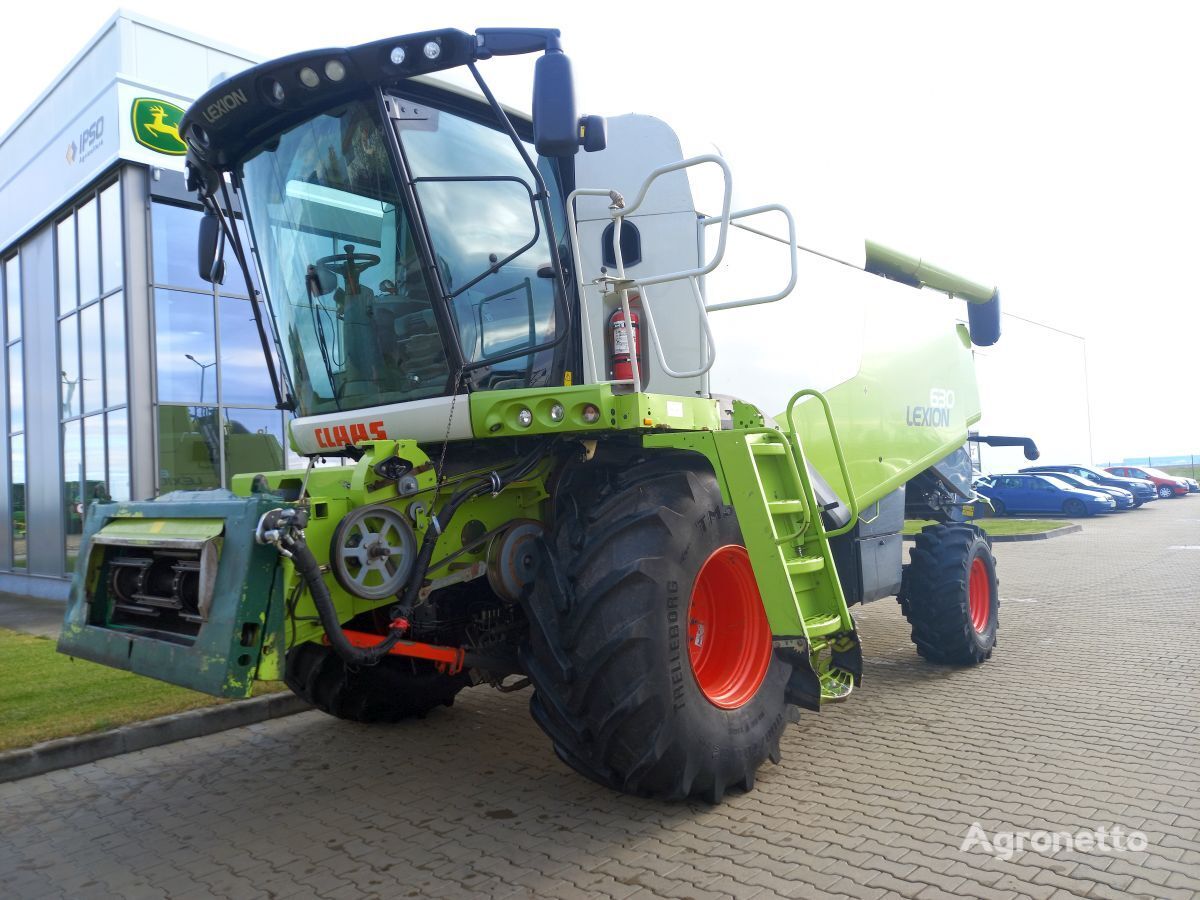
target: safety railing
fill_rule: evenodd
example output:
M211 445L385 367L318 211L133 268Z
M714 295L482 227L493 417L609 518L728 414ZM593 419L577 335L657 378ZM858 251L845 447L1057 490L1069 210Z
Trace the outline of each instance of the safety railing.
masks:
M611 379L601 377L595 350L593 327L586 297L588 283L584 280L576 207L577 199L583 197L603 197L610 199L609 212L612 221L616 275L603 275L589 283L601 288L604 295L617 294L627 328L632 332L630 293L637 291L645 319L645 332L663 373L673 378L695 377L707 373L715 362L716 347L708 319L709 312L778 301L794 290L798 275L794 220L789 211L778 203L732 212L732 177L728 164L719 155L706 154L655 168L644 180L633 202L629 203L615 190L578 188L567 197L567 213L572 242L575 275L581 299L581 321L590 383L631 384L638 393L644 384L636 347L630 342L631 379ZM705 164L716 165L722 171L723 183L721 213L699 219L700 229L719 225L717 244L711 257L696 267L657 275L631 276L626 272L620 238L624 220L639 210L654 182L664 175ZM720 266L725 254L730 222L776 211L785 217L789 231L790 277L785 288L772 294L707 305L699 281ZM669 363L654 320L653 303L646 288L687 280L697 310L703 338L699 368L675 369Z

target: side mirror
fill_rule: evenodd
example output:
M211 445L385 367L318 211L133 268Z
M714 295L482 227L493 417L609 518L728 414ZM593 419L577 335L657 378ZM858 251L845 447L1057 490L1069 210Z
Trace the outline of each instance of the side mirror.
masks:
M197 249L198 273L201 279L214 284L222 284L224 279L224 262L223 258L224 238L218 219L210 210L206 210L200 222Z
M563 157L576 155L579 145L579 122L576 112L570 61L560 50L548 50L536 62L535 67L532 105L534 144L538 154L548 157Z

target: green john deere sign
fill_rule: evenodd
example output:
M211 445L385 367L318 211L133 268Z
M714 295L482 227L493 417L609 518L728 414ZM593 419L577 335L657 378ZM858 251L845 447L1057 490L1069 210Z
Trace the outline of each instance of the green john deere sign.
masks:
M141 145L160 153L176 156L185 154L188 148L178 133L179 123L185 111L178 106L159 99L142 97L134 100L131 109L131 121L134 138Z

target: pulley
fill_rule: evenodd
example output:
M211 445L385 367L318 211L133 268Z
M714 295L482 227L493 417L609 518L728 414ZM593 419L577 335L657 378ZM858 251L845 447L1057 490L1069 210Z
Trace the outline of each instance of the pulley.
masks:
M539 558L537 541L543 533L543 524L531 519L515 520L507 529L494 536L488 546L487 563L487 575L489 583L495 593L503 599L510 601L518 601L532 584L536 575Z
M335 528L330 556L333 574L340 585L350 593L367 600L383 600L400 592L407 583L412 571L416 556L416 538L410 525L401 513L389 507L361 507L346 515Z

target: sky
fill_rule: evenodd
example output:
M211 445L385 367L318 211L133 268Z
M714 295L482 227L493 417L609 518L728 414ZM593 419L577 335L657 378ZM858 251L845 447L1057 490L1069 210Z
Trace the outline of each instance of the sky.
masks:
M1001 288L1004 310L1085 337L1093 459L1200 451L1200 403L1196 400L1200 294L1194 274L1200 243L1200 131L1197 127L1200 8L1183 3L779 3L695 4L606 3L407 3L252 3L211 0L199 5L140 0L129 9L267 57L322 46L341 46L429 28L519 25L560 28L573 63L580 113L640 112L665 118L682 137L685 153L718 150L732 163L740 206L780 200L793 209L802 243L853 259L868 236ZM13 4L5 12L7 84L0 94L0 133L8 128L115 10L103 3L56 3L51 38L43 7ZM1006 405L1029 410L1029 432L1080 427L1076 408L1059 418L1056 404L1082 404L1081 352L1052 342L1033 353L1024 345L989 370L1013 369ZM490 60L484 73L502 101L527 109L533 57Z

